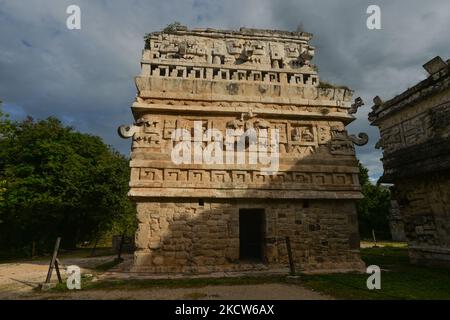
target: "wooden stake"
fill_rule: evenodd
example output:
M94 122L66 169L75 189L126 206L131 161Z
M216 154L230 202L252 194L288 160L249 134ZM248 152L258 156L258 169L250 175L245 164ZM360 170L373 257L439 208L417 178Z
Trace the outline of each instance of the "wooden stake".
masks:
M285 239L286 241L286 243L288 254L289 263L290 267L290 271L291 275L295 275L296 274L294 261L293 260L291 246L290 239L287 235Z
M377 245L377 241L375 236L375 232L373 228L372 230L372 234L374 242L374 247L379 247Z
M55 269L59 283L62 283L63 282L62 279L60 272L59 266L60 264L58 257L55 261Z
M51 278L54 266L56 261L61 239L61 237L58 237L56 241L52 257L46 279L45 283L50 283ZM58 271L59 273L59 268Z

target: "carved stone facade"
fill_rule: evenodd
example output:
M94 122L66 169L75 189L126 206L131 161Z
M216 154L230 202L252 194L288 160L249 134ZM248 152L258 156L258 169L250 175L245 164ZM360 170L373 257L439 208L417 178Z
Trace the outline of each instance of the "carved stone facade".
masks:
M449 61L445 62L441 58L436 57L423 66L430 73L429 77L401 94L383 103L379 97L374 98L375 103L369 116L369 120L380 129L381 138L377 145L383 149L383 158L384 174L380 181L394 184L394 195L399 205L409 246L410 258L414 263L450 266L450 68Z
M355 201L361 197L354 143L365 144L368 135L349 136L344 127L355 118L351 115L363 103L359 100L351 104L352 91L346 88L322 87L315 67L310 63L315 49L309 45L309 33L246 29L231 31L179 27L169 33L155 32L148 35L142 57L142 73L135 79L138 95L132 106L135 124L118 128L120 136L132 138L130 196L137 204L139 226L137 231L134 270L155 273L193 273L233 271L286 270L288 263L285 238L290 237L294 262L299 270L362 270L364 265L359 256L359 240ZM181 128L193 134L188 143L198 143L203 150L215 140L203 134L210 128L224 134L229 129L246 129L253 128L260 139L263 131L278 132L279 167L277 171L270 174L261 171L263 164L211 163L174 163L170 155L175 145L173 132ZM259 232L260 240L257 244L246 242L251 232ZM261 253L253 256L243 252L244 246ZM254 219L254 224L245 222L247 218ZM246 157L252 152L247 148L244 152Z
M403 219L401 215L399 206L397 201L395 200L391 200L391 205L388 218L390 231L392 238L393 242L394 241L402 242L407 241L405 233L405 231Z

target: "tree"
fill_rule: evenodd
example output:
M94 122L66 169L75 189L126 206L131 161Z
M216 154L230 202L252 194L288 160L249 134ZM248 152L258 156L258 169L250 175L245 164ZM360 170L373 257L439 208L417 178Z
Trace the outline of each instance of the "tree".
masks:
M372 184L370 181L368 173L368 169L364 167L360 162L359 165L359 180L361 185L364 198L357 202L357 208L359 224L360 234L362 238L370 238L372 235L372 228L380 238L390 239L390 234L388 218L390 206L390 193L388 189L381 186Z
M129 176L128 159L103 143L99 137L77 132L70 127L65 127L57 118L35 121L30 117L20 122L12 122L2 128L2 136L0 140L0 181L6 181L2 195L3 199L0 209L0 250L29 250L33 242L41 252L51 248L57 236L62 236L62 248L72 248L84 241L91 241L120 221L132 221L134 217L134 209L127 197Z
M4 132L6 132L10 126L10 121L9 123L8 115L3 112L1 106L2 106L2 102L0 99L0 140L1 140L4 134ZM1 175L0 178L0 209L1 209L4 198L3 196L6 191L6 180L2 179ZM1 216L0 214L0 224L2 223Z
M168 24L163 30L164 33L172 33L178 30L176 29L183 26L182 25L180 22L176 21L175 22Z
M1 207L4 199L3 195L6 191L6 180L0 180L0 209ZM1 224L1 220L0 222Z

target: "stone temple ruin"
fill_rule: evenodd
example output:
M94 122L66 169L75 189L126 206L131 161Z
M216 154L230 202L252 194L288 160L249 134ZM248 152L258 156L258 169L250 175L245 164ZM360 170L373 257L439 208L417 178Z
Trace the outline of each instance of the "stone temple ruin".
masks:
M409 247L410 262L422 264L450 266L450 62L444 62L440 57L436 57L423 66L429 74L428 78L388 101L384 102L377 96L368 119L379 128L381 137L376 147L383 149L383 159L384 173L379 182L394 184L393 194L399 206Z
M135 78L138 94L132 106L135 124L118 128L122 137L132 137L130 196L137 205L138 225L134 266L134 271L154 273L196 273L287 270L289 265L286 238L290 238L293 259L297 270L327 271L362 270L364 265L359 255L359 239L355 200L362 198L358 177L358 163L355 157L354 144L365 144L368 135L349 136L344 127L355 119L352 114L363 102L359 99L351 105L352 93L350 89L321 83L315 67L311 62L315 49L308 44L313 35L307 33L250 29L242 28L238 31L207 29L193 29L180 26L169 31L148 34L141 62L141 74ZM188 142L200 144L203 150L215 140L203 134L210 128L223 133L228 129L250 129L254 129L260 139L263 131L280 133L275 146L279 153L279 164L276 171L269 174L261 170L262 163L174 163L171 154L175 144L173 133L178 129L201 134L188 137ZM247 158L253 151L247 144L243 153Z

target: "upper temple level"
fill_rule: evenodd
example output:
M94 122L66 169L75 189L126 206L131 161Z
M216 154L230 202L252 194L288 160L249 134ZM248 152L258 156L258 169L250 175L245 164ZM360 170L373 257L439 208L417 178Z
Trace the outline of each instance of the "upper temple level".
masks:
M242 28L238 31L207 29L198 29L188 30L185 26L175 25L162 31L146 34L141 63L141 74L135 78L138 91L137 101L133 105L133 111L138 118L145 109L182 109L189 104L191 110L197 109L206 111L237 112L251 108L260 112L267 112L322 117L338 118L348 124L355 118L348 114L353 92L349 88L330 85L319 81L316 66L311 63L315 49L308 43L312 37L310 33ZM303 110L307 105L309 110Z
M318 86L319 82L315 66L310 63L314 55L314 48L308 44L312 35L301 32L290 32L250 29L242 28L238 31L227 31L211 29L199 29L189 30L185 27L178 26L168 31L150 33L146 38L146 48L143 55L143 67L148 65L146 72L150 71L153 76L232 80L283 83Z

